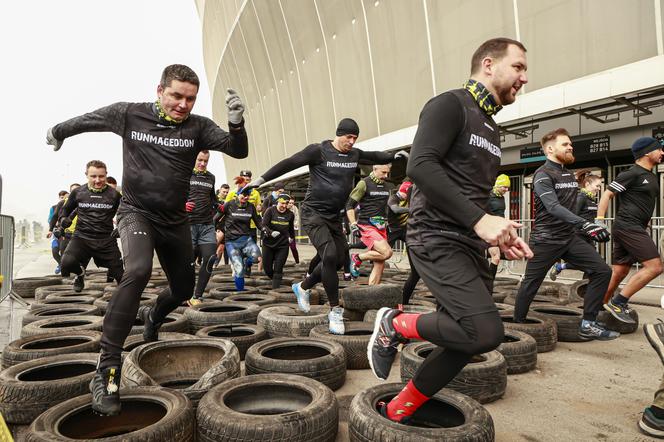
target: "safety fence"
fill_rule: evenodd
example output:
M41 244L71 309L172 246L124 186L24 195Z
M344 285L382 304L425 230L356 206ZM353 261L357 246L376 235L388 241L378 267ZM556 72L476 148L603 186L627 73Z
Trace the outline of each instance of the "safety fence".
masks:
M15 228L14 218L6 215L0 215L0 300L5 299L12 291L14 249Z

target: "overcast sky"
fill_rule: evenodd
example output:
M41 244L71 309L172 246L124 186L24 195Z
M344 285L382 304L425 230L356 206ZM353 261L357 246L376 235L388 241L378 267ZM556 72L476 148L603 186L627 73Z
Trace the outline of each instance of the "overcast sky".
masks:
M194 0L119 0L108 2L93 0L23 0L2 2L0 13L4 20L0 30L2 49L0 124L4 135L0 147L0 172L3 180L1 213L46 223L49 207L57 202L57 192L75 182L83 183L85 164L92 159L103 160L108 166L108 173L122 181L121 138L113 134L95 133L78 135L67 140L58 153L45 144L45 134L49 127L67 119L118 101L151 102L156 98L156 89L163 67L175 63L186 64L195 70L201 79L201 86L194 112L211 117L209 89L203 66L201 28ZM221 184L225 179L221 155L213 152L209 167Z

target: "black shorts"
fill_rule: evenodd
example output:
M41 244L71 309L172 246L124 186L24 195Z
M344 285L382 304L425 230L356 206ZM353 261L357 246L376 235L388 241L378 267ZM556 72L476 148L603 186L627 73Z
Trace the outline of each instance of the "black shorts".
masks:
M346 238L343 233L343 228L341 218L335 219L331 219L325 218L312 211L301 209L301 223L304 230L307 234L310 241L317 251L322 252L327 244L333 243L338 251L345 251L347 244Z
M93 239L83 239L74 235L70 242L66 252L72 254L77 262L88 263L92 257L97 267L111 269L122 268L122 259L120 251L117 244L117 240L113 238Z
M415 267L423 280L442 308L456 320L466 317L484 313L498 311L491 296L492 278L488 263L483 252L451 237L435 232L423 233L415 245L411 241L408 245L409 254Z
M637 262L641 263L648 260L660 257L659 252L656 245L649 234L646 230L635 230L613 229L612 233L613 247L612 264L626 265L630 265Z

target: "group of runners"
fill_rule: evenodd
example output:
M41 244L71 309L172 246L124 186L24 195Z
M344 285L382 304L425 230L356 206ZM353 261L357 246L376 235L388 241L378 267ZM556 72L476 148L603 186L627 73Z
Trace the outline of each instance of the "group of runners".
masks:
M309 312L310 289L321 282L329 300L329 330L336 334L344 334L343 308L339 302L339 269L356 275L363 261L373 261L370 283L379 284L385 261L390 258L394 241L406 238L411 275L403 290L405 304L420 277L438 302L438 310L421 315L387 307L379 309L367 351L371 369L379 379L387 379L399 345L417 338L437 345L396 398L379 405L379 412L392 421L407 424L415 411L455 377L474 355L495 349L504 339L503 323L491 295L498 260L529 260L517 298L514 321L526 321L531 301L550 268L560 259L584 271L590 279L579 334L588 339L614 339L617 335L595 320L603 306L620 321L630 322L628 298L662 270L656 248L645 230L654 206L657 183L650 169L662 159L661 145L654 139L640 138L632 147L636 164L611 183L601 199L595 219L577 215L578 181L566 167L575 161L569 133L562 128L546 134L541 142L547 161L534 175L535 225L528 244L517 232L523 226L500 213L500 198L509 188L509 178L497 175L501 157L500 130L493 117L503 107L513 103L527 79L526 48L517 40L499 37L485 42L472 54L470 79L461 87L433 97L422 110L410 153L364 151L354 147L361 129L350 117L340 120L334 138L309 145L255 177L242 172L236 181L238 189L220 188L224 203L214 191L214 176L207 171L209 151L216 150L235 158L246 158L249 152L241 98L231 89L227 89L228 132L209 119L192 113L200 82L194 72L184 65L167 66L157 88L155 103L117 103L55 125L47 132L47 143L59 150L66 138L85 132L112 131L123 138L123 165L122 196L103 183L98 164L88 164L88 187L72 193L67 201L78 202L78 231L87 232L82 219L104 209L103 215L94 215L95 235L103 224L104 238L111 238L112 218L117 208L117 228L123 251L124 270L111 270L111 261L120 262L115 240L108 240L108 250L101 255L87 243L100 237L82 237L61 270L83 277L86 257L93 256L119 282L104 319L100 358L91 387L93 410L109 416L120 412L119 385L122 347L137 314L140 296L150 277L154 250L169 281L153 308L144 310L145 341L155 341L164 318L184 301L201 298L212 265L224 255L217 241L222 236L238 290L243 289L244 277L261 255L252 223L261 229L263 242L262 265L275 286L279 285L285 259L294 239L294 216L288 209L290 198L278 184L259 211L255 203L258 188L301 166L309 166L309 185L299 210L301 227L318 253L305 278L292 285L300 311ZM618 195L620 206L613 229L614 265L613 273L590 242L608 241L610 234L601 221L612 196ZM395 193L387 179L391 163L407 161L407 179ZM350 255L343 218L348 217L348 233L359 238L368 251ZM622 290L612 293L636 260L644 265ZM359 165L372 165L372 174L353 185ZM664 411L652 405L650 415L664 431ZM202 259L199 281L195 284L194 263L196 254ZM72 204L65 203L64 219L71 215Z

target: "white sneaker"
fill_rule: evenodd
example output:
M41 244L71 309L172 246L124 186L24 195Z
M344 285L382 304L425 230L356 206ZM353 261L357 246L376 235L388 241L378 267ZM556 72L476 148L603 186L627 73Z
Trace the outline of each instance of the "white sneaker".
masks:
M329 329L330 333L338 335L345 335L345 328L343 320L343 316L344 308L338 306L331 309L328 315L329 325Z
M310 312L310 301L309 303L310 295L310 290L306 290L301 287L302 282L292 284L292 290L296 297L299 309L304 312Z

